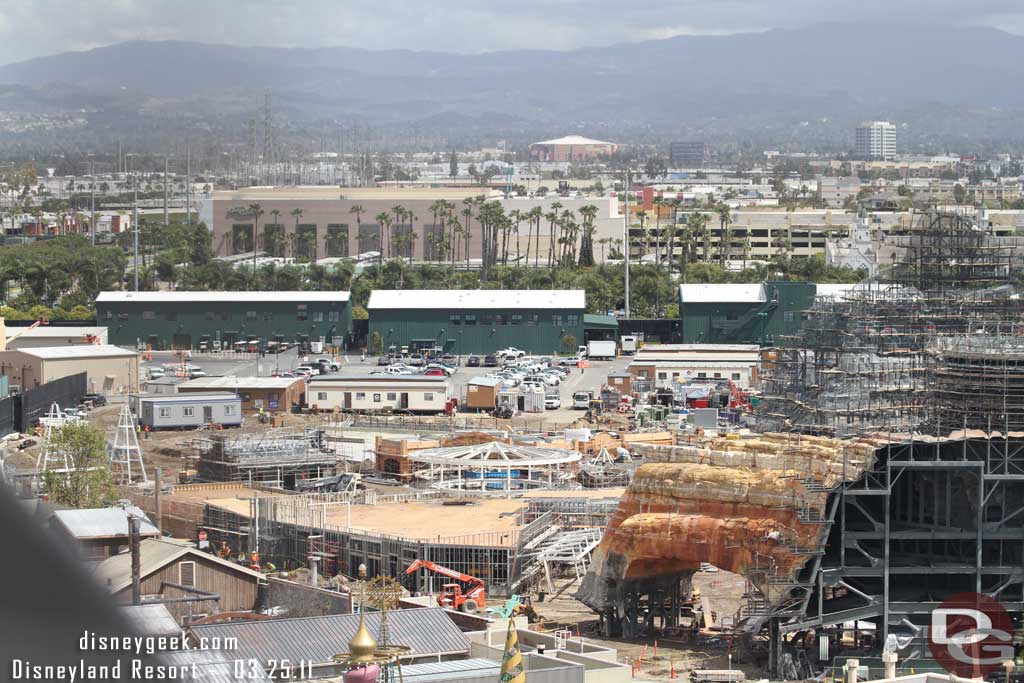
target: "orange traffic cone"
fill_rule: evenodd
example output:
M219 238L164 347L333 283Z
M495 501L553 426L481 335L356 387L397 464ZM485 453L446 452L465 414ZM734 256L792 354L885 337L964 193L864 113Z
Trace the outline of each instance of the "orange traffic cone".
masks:
M658 651L658 644L656 638L654 641L653 652L653 654L656 658Z

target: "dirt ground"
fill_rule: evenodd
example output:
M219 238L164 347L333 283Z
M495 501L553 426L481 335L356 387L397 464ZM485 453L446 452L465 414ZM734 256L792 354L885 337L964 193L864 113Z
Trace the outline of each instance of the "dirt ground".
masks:
M697 669L726 669L730 667L743 670L747 679L760 679L765 674L760 667L750 663L731 660L728 640L724 638L706 645L669 638L658 638L656 654L654 637L634 640L609 639L596 636L597 616L586 606L572 597L578 586L577 582L555 581L562 594L539 603L534 599L533 606L544 619L546 630L563 627L581 635L587 641L617 650L619 662L635 666L639 660L640 671L636 673L636 680L665 681L687 678L687 672ZM734 615L742 605L745 582L741 576L724 571L696 573L693 580L694 587L700 589L705 608L717 615ZM674 669L676 679L670 678Z

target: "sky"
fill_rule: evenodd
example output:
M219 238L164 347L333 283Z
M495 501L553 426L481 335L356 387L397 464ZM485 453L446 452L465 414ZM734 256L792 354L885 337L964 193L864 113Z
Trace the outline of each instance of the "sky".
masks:
M403 48L468 53L530 48L565 49L695 34L727 34L836 21L940 22L994 27L1024 36L1024 9L1020 0L725 0L511 0L259 0L2 0L0 14L0 64L68 51L88 49L129 40L184 40L249 46Z

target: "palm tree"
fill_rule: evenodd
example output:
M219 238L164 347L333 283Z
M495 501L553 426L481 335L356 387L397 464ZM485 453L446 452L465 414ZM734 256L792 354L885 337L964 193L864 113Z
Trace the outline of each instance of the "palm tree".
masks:
M378 262L379 266L383 264L384 254L384 244L386 227L390 225L391 218L388 213L382 211L376 215L375 219L379 227L377 244L379 253Z
M291 235L285 235L285 240L291 248L292 252L292 258L295 258L295 246L299 236L299 219L302 218L302 209L296 207L289 212L290 216L295 219L295 229L293 230ZM285 255L287 255L287 250L285 250Z
M268 212L272 215L274 222L275 230L281 230L280 219L281 211L275 208ZM271 247L270 252L271 256L277 256L277 237L275 233L275 239L271 241L273 246ZM267 235L264 238L264 246L267 247ZM265 230L267 229L265 225Z
M731 243L732 235L731 227L732 218L730 208L727 204L721 203L715 208L720 221L720 236L719 249L720 265L724 268L731 254Z
M593 237L595 230L594 224L598 210L595 205L586 205L578 209L583 221L582 226L583 234L578 261L579 265L588 267L594 265L593 246Z
M253 203L248 206L249 214L254 217L252 237L253 259L253 281L255 284L256 274L257 252L257 241L259 220L260 216L264 213L260 203Z
M358 233L358 229L361 222L361 215L365 213L365 209L362 205L356 204L349 208L349 213L355 216L357 229L357 235Z

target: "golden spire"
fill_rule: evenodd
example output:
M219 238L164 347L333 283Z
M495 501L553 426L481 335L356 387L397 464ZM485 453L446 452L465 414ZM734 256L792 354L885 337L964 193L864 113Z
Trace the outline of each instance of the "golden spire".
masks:
M360 597L360 619L358 628L349 643L349 655L352 662L363 662L370 663L374 661L377 643L365 625L366 566L361 563L357 570L361 586Z

